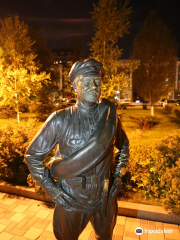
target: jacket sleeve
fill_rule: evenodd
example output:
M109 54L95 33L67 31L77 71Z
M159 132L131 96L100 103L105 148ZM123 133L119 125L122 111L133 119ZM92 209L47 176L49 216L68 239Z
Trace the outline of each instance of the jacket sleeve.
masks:
M129 141L126 134L121 122L120 117L118 117L118 121L116 133L116 140L115 147L116 147L118 151L115 157L116 161L116 163L114 171L114 176L122 177L126 172L125 168L128 162L129 154L129 149L130 149L129 145Z
M44 172L46 165L42 164L45 157L54 146L56 145L57 141L57 135L59 128L59 124L57 123L57 119L56 112L52 113L54 114L51 114L44 124L40 130L33 139L28 148L25 154L25 160L31 174L33 178L39 182L43 179L44 173Z

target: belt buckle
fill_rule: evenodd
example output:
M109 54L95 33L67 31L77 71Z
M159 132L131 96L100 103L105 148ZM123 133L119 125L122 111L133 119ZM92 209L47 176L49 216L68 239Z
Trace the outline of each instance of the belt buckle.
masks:
M92 176L91 179L91 185L97 184L98 182L98 177L94 176Z

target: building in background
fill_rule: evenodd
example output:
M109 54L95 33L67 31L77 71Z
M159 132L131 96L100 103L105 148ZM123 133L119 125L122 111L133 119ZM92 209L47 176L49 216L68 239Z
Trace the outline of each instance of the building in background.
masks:
M169 93L169 99L176 99L176 100L180 99L180 61L177 61L176 64L175 80L175 86L174 90Z
M57 78L56 82L56 86L58 86L59 90L62 91L62 97L65 98L71 98L72 96L72 90L73 90L68 78L68 74L74 62L73 59L73 49L68 48L65 48L61 49L56 49L52 50L52 51L54 55L54 63L51 69L56 74Z

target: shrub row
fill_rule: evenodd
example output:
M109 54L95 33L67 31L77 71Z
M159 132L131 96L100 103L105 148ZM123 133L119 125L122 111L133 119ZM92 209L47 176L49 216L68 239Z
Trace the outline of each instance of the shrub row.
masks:
M180 135L180 131L177 132L169 136L155 144L147 145L149 146L139 145L131 148L131 153L127 169L127 173L124 178L124 185L122 192L142 190L145 198L157 198L161 200L163 205L177 213L180 213ZM27 122L21 122L18 125L15 121L8 124L2 129L0 129L0 179L14 184L23 185L27 185L27 177L29 186L35 186L36 190L39 194L43 195L43 191L35 182L32 178L24 161L24 154L29 144L33 137L39 129L39 124L34 120L30 120ZM47 163L54 154L55 148L47 157L45 160Z
M179 119L180 117L180 106L177 106L173 104L169 104L165 105L165 111L170 114L174 113Z
M131 117L137 124L139 129L143 130L141 131L145 131L147 130L153 126L158 124L159 123L159 119L157 117L151 116L149 117Z
M180 213L180 154L180 132L168 136L164 139L155 144L147 145L149 146L140 145L132 148L130 157L129 162L127 168L127 173L124 179L125 182L123 192L130 191L128 190L135 191L141 189L145 198L157 198L161 201L165 208L170 209L174 212Z
M29 173L29 171L25 163L24 162L24 154L30 142L38 130L40 128L35 120L30 120L26 122L22 121L18 125L17 120L15 121L11 121L11 123L7 123L1 130L0 128L0 179L13 184L26 185L27 185L27 177Z

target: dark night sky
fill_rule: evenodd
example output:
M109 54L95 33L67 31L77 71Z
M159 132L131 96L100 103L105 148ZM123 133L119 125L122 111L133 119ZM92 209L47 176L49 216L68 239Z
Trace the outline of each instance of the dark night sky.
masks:
M0 0L0 18L11 16L15 14L19 15L21 20L28 24L41 29L47 41L47 46L49 49L66 47L71 47L70 37L75 37L79 40L85 53L85 57L88 57L89 52L87 45L93 36L93 21L89 13L93 8L92 4L98 2L98 0ZM128 58L132 50L133 40L137 33L142 27L145 19L148 15L150 10L155 10L162 19L165 24L170 28L180 46L180 0L131 0L130 4L133 8L131 16L131 26L129 30L130 34L126 34L119 42L119 46L124 49L122 58ZM179 52L178 57L180 57L180 50Z

